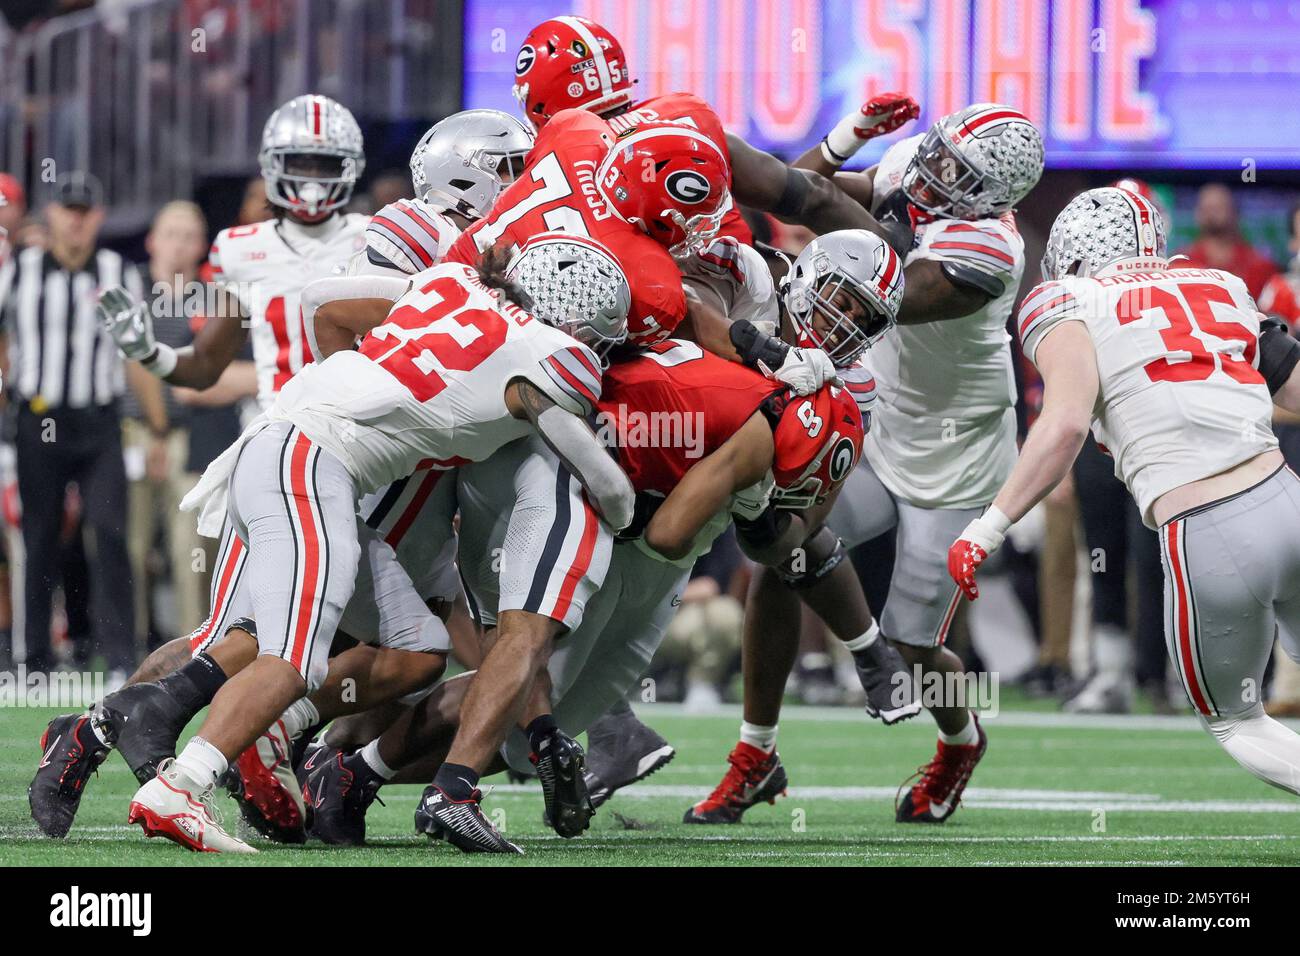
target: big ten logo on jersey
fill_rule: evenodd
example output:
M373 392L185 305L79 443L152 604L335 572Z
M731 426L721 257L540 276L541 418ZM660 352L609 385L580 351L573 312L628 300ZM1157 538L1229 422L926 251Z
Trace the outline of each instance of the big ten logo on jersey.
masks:
M506 342L509 322L521 328L534 320L531 315L509 303L496 301L493 291L481 283L470 268L462 273L435 277L399 300L385 322L373 329L362 342L359 352L386 369L421 402L429 401L446 389L447 383L440 372L472 372Z

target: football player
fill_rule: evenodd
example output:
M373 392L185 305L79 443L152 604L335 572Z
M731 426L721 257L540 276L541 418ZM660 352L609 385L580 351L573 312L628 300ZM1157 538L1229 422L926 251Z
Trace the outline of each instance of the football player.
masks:
M224 832L205 804L226 767L293 701L321 684L330 641L350 594L359 557L354 518L358 491L372 491L410 473L425 458L446 464L486 458L507 442L535 430L553 446L616 529L631 521L632 489L581 419L595 401L600 384L596 351L624 337L628 296L626 280L610 256L599 252L574 259L572 275L583 296L556 297L551 287L517 287L516 275L528 282L531 251L526 246L506 272L504 255L488 254L477 268L450 264L425 272L395 304L385 322L368 331L358 351L340 351L296 377L266 413L208 469L182 506L201 509L200 528L217 527L227 514L248 549L258 630L258 658L229 680L213 700L202 728L174 761L165 761L132 800L129 821L192 849L250 853L250 846ZM582 370L563 381L549 375L545 366L558 362ZM455 330L473 330L469 343ZM490 657L478 673L490 672Z
M1300 409L1300 346L1279 322L1260 316L1241 278L1215 269L1169 268L1163 219L1156 205L1136 193L1110 186L1081 193L1061 212L1051 229L1042 265L1043 280L1023 301L1016 323L1021 342L1044 379L1044 405L1010 475L987 510L971 521L949 550L949 574L970 600L978 597L976 570L1002 543L1007 529L1053 488L1069 470L1091 426L1098 442L1115 457L1115 470L1137 501L1144 523L1159 532L1163 558L1166 643L1171 658L1198 717L1224 749L1247 770L1273 786L1300 794L1300 737L1264 713L1259 689L1276 634L1293 661L1300 654L1300 480L1285 464L1270 426L1274 402L1292 413Z
M861 394L823 388L805 400L795 395L779 398L788 415L777 426L775 453L770 419L765 426L755 407L783 395L781 386L704 351L695 343L675 340L650 346L640 357L614 363L606 375L602 426L619 438L620 457L639 493L638 518L629 536L648 521L645 542L616 544L607 581L548 664L554 699L553 717L566 732L576 734L625 693L646 667L674 611L670 594L658 588L675 584L735 513L749 551L759 560L785 561L793 548L815 538L817 508L824 508L855 457L837 419L819 401L868 403ZM464 687L455 679L439 688L414 714L360 752L327 761L306 783L316 808L316 832L328 842L357 843L364 838L364 811L385 781L426 779L442 762ZM821 272L817 286L826 297L800 313L815 344L849 361L887 328L901 292L901 262L881 240L865 232L827 236L829 255L841 262L870 261L868 280L889 276L888 294L865 292L859 278ZM513 487L474 479L478 463L461 469L462 570L480 618L491 627L513 570L497 559L501 543L513 533L504 514L511 500L529 492L540 502L556 497L556 478L536 463L537 451L516 447L513 456L525 460ZM628 428L646 413L699 424L694 455L685 441L648 447L629 439ZM893 658L872 663L881 669L883 706L888 706L893 688L887 678L902 669L901 659L881 640L875 647ZM512 733L503 751L512 766L523 767L528 753L523 734ZM765 488L753 489L765 462L781 490L776 508L768 508ZM457 845L490 849L504 845L480 834ZM609 623L614 614L621 621L647 621L632 634ZM821 450L799 459L788 451L811 443ZM435 786L425 796L447 805ZM861 614L871 621L858 588ZM795 294L806 298L809 290L796 286ZM655 560L645 563L647 543ZM744 489L727 509L728 497ZM581 498L568 505L581 511Z
M567 734L578 734L628 692L654 655L694 561L726 527L734 510L758 520L774 490L812 500L830 495L856 459L861 441L861 416L847 391L828 385L808 397L794 397L783 385L705 351L690 341L669 339L649 346L641 357L610 365L599 405L606 425L619 442L619 456L642 499L643 539L614 543L605 585L591 598L581 622L549 658L546 670L553 702L551 717ZM316 771L306 782L319 818L352 843L364 837L364 812L387 777L408 780L437 767L436 782L426 788L416 815L417 828L470 852L519 852L478 811L477 777L448 786L443 771L452 759L447 740L465 718L465 708L479 678L446 682L374 744L382 771L356 756L339 755ZM481 617L489 626L495 619L499 582L497 550L511 539L500 500L480 497L481 484L462 500L462 568ZM691 416L702 423L697 457L685 443L641 443L618 433L632 414ZM525 769L538 748L517 729L506 735L500 756L492 748L486 770ZM797 515L789 521L789 548L799 539ZM525 460L536 450L515 445L512 454ZM595 528L607 548L609 532ZM573 829L585 827L587 813ZM538 492L555 495L551 486Z
M1044 161L1040 134L1019 111L995 104L977 104L940 119L928 132L894 143L877 166L863 172L836 172L844 149L811 148L795 164L827 175L877 217L914 229L913 246L904 258L906 285L895 328L872 349L872 366L882 382L860 465L849 478L828 521L829 529L850 548L897 528L897 557L878 629L924 675L962 672L963 664L944 644L958 602L957 592L944 586L946 559L941 543L983 510L1012 466L1015 455L1014 387L1007 324L1024 267L1023 245L1011 211L1039 179ZM781 767L775 744L780 703L797 648L797 628L787 627L797 596L779 593L779 582L765 569L755 592L763 613L747 615L753 627L746 633L746 716L735 756L747 746L732 805L742 807L754 781L770 778ZM895 808L899 822L940 822L952 814L987 741L969 707L946 703L930 710L939 728L938 751Z

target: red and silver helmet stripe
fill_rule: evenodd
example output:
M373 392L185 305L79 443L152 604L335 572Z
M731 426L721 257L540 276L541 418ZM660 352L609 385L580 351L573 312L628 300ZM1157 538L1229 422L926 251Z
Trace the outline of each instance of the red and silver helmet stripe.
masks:
M611 75L603 47L585 23L580 18L564 15L555 18L557 22L563 23L573 29L587 46L595 62L597 72L601 87L602 99L614 93Z
M311 133L319 139L324 137L324 121L323 117L324 107L324 98L319 95L313 95L308 98L304 105L307 112L307 126Z
M956 131L959 141L963 140L972 136L979 130L993 123L1015 121L1028 122L1027 116L1016 110L1002 107L995 107L986 109L963 121Z
M899 257L893 249L886 245L884 249L884 261L878 271L882 273L877 281L878 290L886 303L889 301L894 284L899 272Z
M1157 255L1156 212L1149 201L1139 194L1122 187L1117 187L1133 210L1135 230L1138 241L1139 255L1145 257Z

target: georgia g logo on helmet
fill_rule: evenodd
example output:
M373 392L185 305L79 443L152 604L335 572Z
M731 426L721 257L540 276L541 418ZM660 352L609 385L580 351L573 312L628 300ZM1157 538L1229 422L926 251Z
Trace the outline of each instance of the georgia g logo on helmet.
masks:
M526 44L520 48L518 53L515 68L517 76L522 76L530 70L536 58L536 54L533 46Z
M831 453L828 469L828 474L832 483L838 484L848 475L854 465L855 457L855 450L853 440L848 437L842 437L836 444Z
M692 170L679 170L670 174L666 179L664 185L669 195L679 202L689 205L699 204L709 198L711 189L708 179L702 174Z

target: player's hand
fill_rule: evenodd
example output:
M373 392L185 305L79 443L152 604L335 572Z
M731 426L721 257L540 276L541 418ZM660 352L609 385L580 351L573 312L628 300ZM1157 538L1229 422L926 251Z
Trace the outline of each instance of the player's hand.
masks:
M835 368L827 353L821 349L792 347L788 351L781 366L774 371L760 360L759 369L767 378L781 382L786 385L798 396L803 397L815 392L828 382L838 382Z
M900 92L886 92L875 95L863 104L855 121L855 134L861 139L865 140L895 131L907 122L920 116L920 107L910 96Z
M975 578L976 572L985 560L1000 547L1011 522L996 508L991 506L985 514L971 521L961 535L951 546L948 553L948 572L967 599L972 601L978 598L979 593Z
M151 318L144 303L136 301L129 291L119 285L106 290L100 294L96 310L100 324L113 339L124 356L129 359L145 361L155 353L156 347Z
M875 95L858 110L844 117L823 139L821 149L823 157L829 165L837 168L845 163L861 149L870 139L896 130L910 120L917 118L920 112L918 104L904 93L888 92Z

